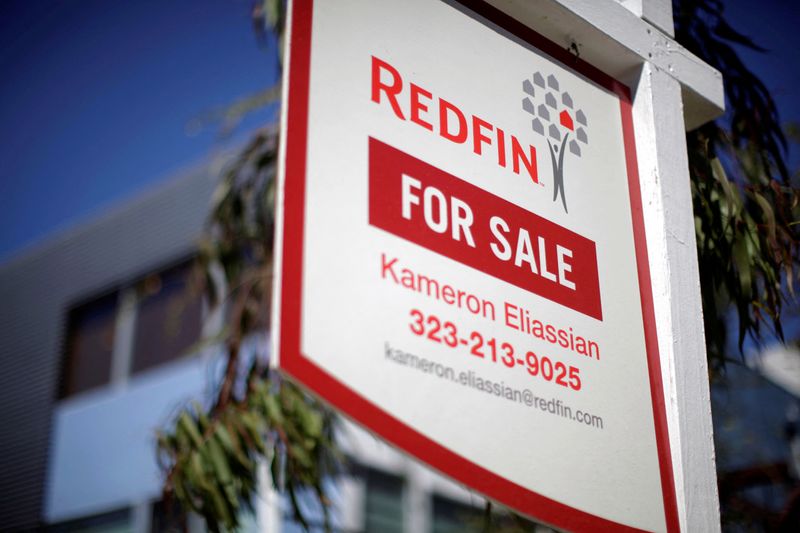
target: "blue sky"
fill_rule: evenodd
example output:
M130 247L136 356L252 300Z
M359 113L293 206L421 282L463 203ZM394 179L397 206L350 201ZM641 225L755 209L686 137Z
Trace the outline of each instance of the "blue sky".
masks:
M222 144L213 126L195 135L188 135L186 125L199 115L271 85L277 78L274 44L258 45L250 20L251 0L141 0L122 2L95 0L66 1L7 0L0 4L0 225L0 261L57 230L84 219L171 176L177 170L198 161ZM796 57L800 13L795 0L728 1L732 24L770 50L770 54L743 53L750 66L764 78L781 106L783 120L800 120L799 78ZM240 136L271 119L274 112L265 110L249 117L238 129ZM795 167L800 166L796 150L792 158Z
M197 135L187 135L186 127L194 118L273 84L277 79L274 44L258 45L250 20L251 0L138 0L124 3L98 0L60 1L4 1L0 7L0 190L0 258L140 191L198 160L220 145L218 128L207 128ZM272 113L266 110L249 117L240 127L241 133L271 120Z
M723 0L728 21L737 29L752 38L755 43L766 49L766 53L755 52L747 49L740 49L740 55L747 66L765 82L773 97L777 101L781 119L785 123L790 121L800 123L800 53L800 3L796 0ZM790 162L794 170L800 169L800 147L795 146L790 149Z

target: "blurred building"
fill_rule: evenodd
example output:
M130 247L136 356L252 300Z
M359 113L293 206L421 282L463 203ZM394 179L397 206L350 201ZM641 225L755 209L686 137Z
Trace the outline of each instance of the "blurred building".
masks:
M791 532L800 531L800 349L777 345L746 358L747 364L727 363L724 380L711 386L718 477L723 529L737 531L774 531Z
M175 336L156 326L181 290L186 261L192 256L202 228L213 183L205 171L193 172L119 208L55 236L0 265L0 319L2 367L0 374L0 420L4 428L0 436L0 523L9 529L27 528L115 510L130 509L157 496L158 469L155 464L152 438L155 430L184 398L203 390L205 377L201 361L178 358L201 330L202 301L191 302Z
M203 340L220 326L201 296L189 290L190 264L202 232L215 185L214 173L205 167L188 173L101 216L56 235L0 265L0 355L3 361L0 376L0 496L0 530L20 530L149 532L169 530L170 521L161 503L162 474L156 459L156 430L168 427L178 408L213 397L220 370L218 349ZM356 466L351 474L334 481L335 518L341 531L390 532L436 532L480 530L484 500L379 442L376 438L349 425L340 440ZM283 531L299 531L281 500L265 498L256 505L258 515L245 518L246 529L280 526ZM248 348L252 352L268 352L266 339L255 339ZM189 530L203 531L201 520L191 519Z

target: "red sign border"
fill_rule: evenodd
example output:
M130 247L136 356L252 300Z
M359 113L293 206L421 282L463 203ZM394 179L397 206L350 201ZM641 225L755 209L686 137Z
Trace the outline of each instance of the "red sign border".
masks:
M300 350L304 221L312 14L314 0L293 0L291 7L291 50L288 68L288 93L284 112L287 113L282 255L279 358L282 370L338 409L400 448L451 477L508 506L558 528L574 531L639 531L634 528L593 515L538 494L491 472L422 435L348 387L307 358ZM663 498L668 531L679 531L679 522L656 330L634 134L631 97L628 87L513 18L481 0L457 0L461 5L526 42L619 97L642 311Z

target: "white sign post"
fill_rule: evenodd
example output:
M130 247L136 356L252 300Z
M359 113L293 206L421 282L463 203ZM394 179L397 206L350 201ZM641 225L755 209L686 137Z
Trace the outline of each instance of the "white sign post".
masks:
M641 29L675 46L669 38L616 2L549 2L532 3L425 0L294 0L291 6L280 180L275 352L281 368L339 410L402 449L495 500L561 529L670 531L718 528L697 273L680 104L680 80L633 52ZM612 35L619 21L604 26L608 14L631 18L632 35ZM707 94L693 87L692 105L704 110ZM679 68L689 55L677 48ZM596 45L590 53L576 36ZM703 476L700 489L690 467Z

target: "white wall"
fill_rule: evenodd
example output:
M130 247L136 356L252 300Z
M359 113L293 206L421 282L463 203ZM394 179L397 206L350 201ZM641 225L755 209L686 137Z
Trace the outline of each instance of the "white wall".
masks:
M178 409L193 399L209 399L208 385L214 368L207 357L200 356L176 361L133 377L123 386L98 389L61 401L55 409L44 513L45 520L50 523L101 512L161 497L162 475L156 462L156 429L167 426Z

